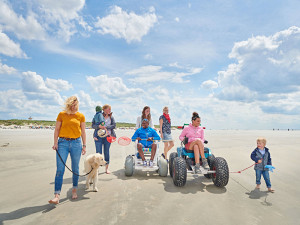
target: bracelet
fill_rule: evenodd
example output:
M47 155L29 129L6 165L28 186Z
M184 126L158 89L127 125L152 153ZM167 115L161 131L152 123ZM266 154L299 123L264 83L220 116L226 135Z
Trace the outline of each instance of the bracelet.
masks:
M83 143L83 147L86 147L85 143L84 145Z

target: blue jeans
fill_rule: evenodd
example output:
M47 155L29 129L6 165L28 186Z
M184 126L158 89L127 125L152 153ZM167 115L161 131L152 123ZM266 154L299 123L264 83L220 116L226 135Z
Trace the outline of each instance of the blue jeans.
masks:
M54 194L60 194L63 181L63 174L64 176L65 167L62 161L63 159L65 164L69 154L70 152L71 159L72 171L78 174L79 174L79 164L81 156L82 148L81 139L79 138L72 140L68 141L64 139L60 138L59 137L58 144L58 150L57 150L60 155L62 159L61 161L60 157L56 154L56 161L57 167L55 179L55 190ZM78 182L79 178L78 176L73 174L73 189L76 189L78 186Z
M98 137L98 141L95 140L96 153L98 153L102 154L102 147L104 144L104 158L107 163L108 165L109 163L110 156L109 151L111 143L108 142L106 138L107 137L102 138Z
M267 188L271 188L271 184L270 180L269 171L267 170L256 170L256 184L259 184L260 186L261 182L261 176L262 174L266 183Z

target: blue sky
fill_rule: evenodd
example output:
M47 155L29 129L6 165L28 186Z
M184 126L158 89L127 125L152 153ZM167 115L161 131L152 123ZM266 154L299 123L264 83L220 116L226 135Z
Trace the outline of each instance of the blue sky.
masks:
M144 106L149 104L154 122L156 124L164 106L169 106L172 123L177 126L189 122L193 111L197 111L202 118L202 125L210 129L300 129L300 1L237 1L122 1L70 0L60 1L46 0L16 1L0 0L0 119L25 119L31 116L35 119L55 120L58 113L62 108L64 100L69 96L76 95L80 100L80 110L91 122L96 105L110 104L116 120L120 122L134 122Z

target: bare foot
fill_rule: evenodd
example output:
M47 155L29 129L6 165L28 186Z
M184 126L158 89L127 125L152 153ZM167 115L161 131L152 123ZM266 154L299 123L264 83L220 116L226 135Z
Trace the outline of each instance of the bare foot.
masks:
M108 170L106 170L106 174L110 174L111 172Z
M76 189L73 189L72 192L72 199L77 199L78 198L77 194Z
M257 184L256 189L260 189L260 185L258 185Z
M55 204L55 205L59 203L59 199L60 198L57 197L53 198L54 199L47 201L51 204Z
M270 188L268 188L268 191L272 193L273 193L275 192L276 191Z

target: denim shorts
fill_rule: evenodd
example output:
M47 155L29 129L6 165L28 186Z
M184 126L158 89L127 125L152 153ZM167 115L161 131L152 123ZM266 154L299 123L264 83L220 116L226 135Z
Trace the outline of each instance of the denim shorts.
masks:
M165 142L169 141L173 141L172 136L171 134L163 133L163 137L162 141Z

